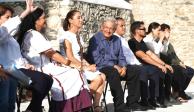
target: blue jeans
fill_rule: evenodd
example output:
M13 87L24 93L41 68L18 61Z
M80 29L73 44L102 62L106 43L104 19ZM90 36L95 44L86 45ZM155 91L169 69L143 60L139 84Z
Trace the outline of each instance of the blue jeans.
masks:
M17 85L17 81L14 79L10 77L6 80L1 80L0 83L0 112L14 112L15 108L16 94Z

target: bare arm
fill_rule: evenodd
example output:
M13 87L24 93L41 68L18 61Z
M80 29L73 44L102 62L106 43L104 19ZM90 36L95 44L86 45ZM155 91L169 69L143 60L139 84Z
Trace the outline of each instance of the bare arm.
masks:
M172 74L174 72L172 67L171 66L167 64L159 58L158 57L158 56L149 50L149 51L146 52L146 54L147 54L154 60L158 63L164 66L171 71Z
M75 67L76 67L76 68L80 66L75 64L76 63L72 63L67 59L66 59L61 55L52 49L50 49L42 53L44 54L48 57L55 61L68 66Z
M138 50L140 51L135 52L136 56L140 58L147 63L155 66L159 68L164 72L166 73L167 70L166 69L164 66L153 59L146 53L142 52L144 51ZM147 52L148 52L148 51L147 50Z
M67 57L71 62L76 63L76 64L81 66L81 62L79 60L75 58L73 52L72 48L72 44L67 40L64 40L64 46L65 48L64 49L66 53Z

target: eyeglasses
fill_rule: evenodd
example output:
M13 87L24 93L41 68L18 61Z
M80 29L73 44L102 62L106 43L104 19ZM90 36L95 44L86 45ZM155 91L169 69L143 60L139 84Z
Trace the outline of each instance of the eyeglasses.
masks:
M145 32L146 28L139 28L139 30L144 30Z

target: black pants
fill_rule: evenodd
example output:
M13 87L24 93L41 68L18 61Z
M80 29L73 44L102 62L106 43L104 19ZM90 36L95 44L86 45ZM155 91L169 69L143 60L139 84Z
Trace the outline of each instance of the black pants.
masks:
M130 104L132 104L138 101L139 99L140 94L139 85L139 73L138 75L139 70L138 67L134 66L127 66L126 76L121 78L119 73L118 72L114 67L110 66L107 67L103 67L105 68L100 69L100 72L104 73L106 76L108 82L110 86L111 93L113 97L114 104L115 110L123 110L121 109L125 106L124 101L124 95L121 84L121 80L125 80L127 81L128 91L127 103Z
M25 69L20 69L23 73L30 77L32 81L32 83L29 88L32 90L32 99L27 109L27 110L31 110L33 112L42 112L42 102L45 97L48 93L52 85L53 81L52 77L49 76L43 73L36 71L29 70Z
M182 67L179 65L172 65L174 70L174 74L173 83L174 84L173 89L175 92L184 93L184 91L188 86L194 74L194 70L190 67L186 66L186 69Z
M148 98L152 100L156 100L154 99L159 96L159 80L160 74L164 74L163 75L165 74L161 72L161 70L156 67L152 65L143 65L141 68L140 81L141 97L141 101L146 102L147 102ZM149 85L148 83L149 80Z

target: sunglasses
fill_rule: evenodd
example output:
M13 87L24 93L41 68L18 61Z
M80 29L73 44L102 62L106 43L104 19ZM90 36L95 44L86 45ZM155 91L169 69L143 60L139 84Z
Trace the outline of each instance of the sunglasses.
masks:
M139 28L139 30L144 30L145 32L146 28Z

